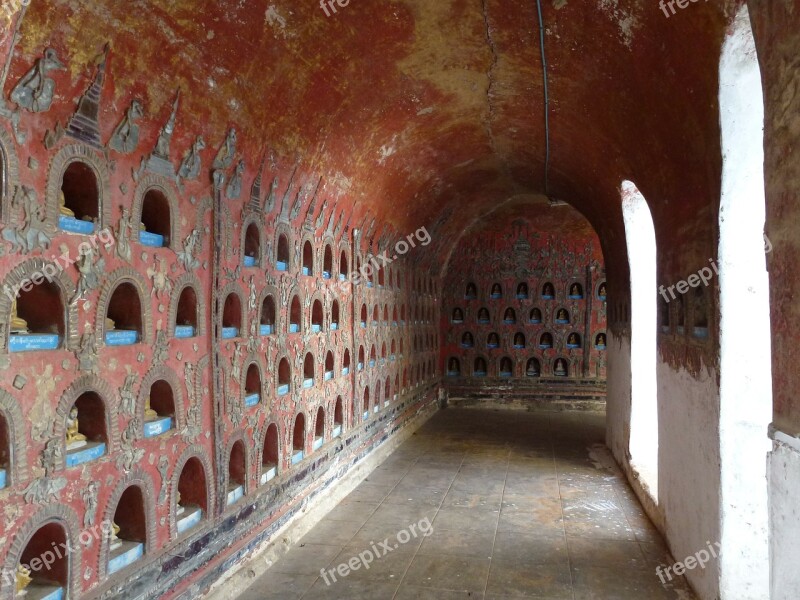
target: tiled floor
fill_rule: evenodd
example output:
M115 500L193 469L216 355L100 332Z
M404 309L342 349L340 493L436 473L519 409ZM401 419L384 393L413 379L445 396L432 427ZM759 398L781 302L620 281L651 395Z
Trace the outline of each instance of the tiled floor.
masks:
M448 409L440 412L396 451L379 468L244 594L241 600L293 599L406 600L503 600L514 598L581 600L690 600L694 597L682 580L663 586L655 572L655 567L672 563L657 532L646 517L621 474L608 468L611 459L603 446L604 415L596 413L511 412L470 409ZM335 569L352 561L360 567L342 578ZM380 556L365 569L357 557L365 552Z

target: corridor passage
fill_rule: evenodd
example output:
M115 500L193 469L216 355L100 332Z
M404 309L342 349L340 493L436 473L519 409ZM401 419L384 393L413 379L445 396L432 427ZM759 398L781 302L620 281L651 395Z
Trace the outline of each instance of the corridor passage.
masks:
M242 600L282 599L436 600L532 598L575 600L689 600L695 598L682 579L661 584L655 567L672 565L662 541L603 446L604 414L579 412L521 412L451 408L439 412L396 451L297 545L242 595Z

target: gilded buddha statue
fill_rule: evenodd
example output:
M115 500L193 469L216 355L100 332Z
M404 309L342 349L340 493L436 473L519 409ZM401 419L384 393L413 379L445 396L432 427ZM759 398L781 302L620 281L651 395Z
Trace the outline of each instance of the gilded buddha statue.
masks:
M145 421L153 420L159 417L158 413L152 409L150 402L151 402L149 394L145 401L144 413Z
M66 441L67 449L72 449L86 445L87 441L86 436L79 432L79 428L78 411L77 407L73 406L70 411L67 419L66 436Z
M66 202L65 195L62 189L59 195L59 211L60 215L73 218L75 217L75 213L70 209L66 206Z
M16 574L16 594L19 595L29 586L32 581L31 570L24 565L20 563L17 567Z
M19 316L17 310L17 300L14 300L11 305L10 323L11 327L11 333L21 334L25 334L29 333L27 321Z

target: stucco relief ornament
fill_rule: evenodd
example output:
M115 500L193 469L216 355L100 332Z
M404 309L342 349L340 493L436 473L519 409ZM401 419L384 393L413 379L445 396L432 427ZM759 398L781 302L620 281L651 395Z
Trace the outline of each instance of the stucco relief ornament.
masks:
M2 232L2 238L11 244L9 254L28 253L36 249L46 249L50 247L51 241L43 207L39 203L35 190L26 186L17 186L11 202L11 208L16 214L16 226L6 227Z
M154 149L148 158L143 158L139 170L133 172L133 177L134 181L138 181L145 169L152 172L174 180L176 178L174 167L170 161L170 146L176 123L177 115L180 104L180 90L177 90L171 113L167 121L161 129Z
M65 66L60 61L55 50L47 47L42 58L37 60L33 68L25 74L11 92L10 100L30 112L46 112L51 106L55 92L55 81L47 76L51 71L64 70Z
M226 196L230 199L236 199L240 198L242 189L242 181L245 168L245 161L241 160L237 165L236 169L227 186L226 191Z
M134 151L138 145L139 141L139 126L136 122L143 117L144 113L143 105L140 100L134 99L127 111L125 116L115 129L108 143L109 148L121 154L128 154Z
M117 468L122 470L126 473L130 472L135 464L142 460L145 454L145 450L134 446L137 437L137 433L142 427L141 422L137 416L134 416L129 422L121 437L121 445L120 452L116 461Z
M167 497L168 481L169 459L165 456L162 455L159 460L158 466L158 470L161 477L161 486L158 498L158 504L163 505L166 501Z
M195 255L199 249L200 235L199 231L196 227L183 242L183 251L178 253L179 262L180 262L188 272L196 269L200 266L200 262Z
M298 217L301 209L303 201L301 197L302 191L303 191L301 187L297 192L296 196L295 201L292 207L289 219L293 221Z
M96 519L96 513L98 505L98 501L99 483L96 481L91 481L85 489L80 493L85 505L84 516L84 528L89 528L95 525Z
M105 271L105 259L101 257L95 260L95 252L93 248L89 246L81 255L76 264L79 274L79 279L76 291L70 303L74 304L85 295L96 289L101 284L101 278Z
M276 191L279 184L279 180L277 176L273 180L271 186L270 191L265 201L263 211L265 215L267 215L272 212L275 206L276 198Z
M178 173L179 179L194 180L199 176L203 162L199 153L207 147L202 136L198 136L188 152L185 156L180 166Z
M163 328L156 331L156 339L153 354L153 361L157 364L166 362L169 357L169 345L166 331Z
M84 332L80 338L79 347L76 353L76 357L78 361L78 368L82 371L96 372L98 367L98 353L95 333L91 324L87 323L84 328Z
M56 438L52 438L47 443L41 454L40 461L46 477L50 477L55 472L56 466L60 463L63 458L63 451L64 447L62 441Z
M225 141L219 150L212 166L216 170L225 170L231 166L235 157L236 152L237 134L235 128L231 128L229 131Z
M135 385L139 378L137 374L133 373L129 373L126 377L123 385L120 390L121 406L120 405L121 411L124 415L132 416L135 412L136 404L136 398L133 390Z
M156 256L156 265L149 267L146 272L152 281L151 297L156 296L160 299L166 294L168 297L172 290L172 284L168 275L168 269L166 260L160 256Z
M122 207L122 212L120 220L117 227L116 253L119 258L129 263L131 262L132 253L130 243L130 237L133 227L129 209L126 207Z
M27 504L43 504L49 502L56 502L60 501L60 494L67 484L66 478L53 478L46 477L33 480L22 493L24 500Z
M250 311L254 311L257 306L257 291L255 281L255 277L251 276L249 279L249 299L248 306Z

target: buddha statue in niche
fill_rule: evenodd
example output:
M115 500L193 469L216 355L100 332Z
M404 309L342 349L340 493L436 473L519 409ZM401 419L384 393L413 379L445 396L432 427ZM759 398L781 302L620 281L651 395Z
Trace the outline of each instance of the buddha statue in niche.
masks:
M474 339L471 333L467 332L462 337L462 345L468 346L470 347L474 345Z
M499 345L499 336L495 333L493 333L489 335L488 341L488 345L492 347L498 347Z
M115 331L116 329L116 325L115 321L110 318L107 317L105 320L105 326L107 331Z
M566 371L566 362L562 359L558 359L555 364L554 371L555 375L560 376L566 376L567 372Z
M513 309L509 308L505 311L504 317L504 321L510 322L514 322L515 321L515 317Z
M11 334L27 334L29 333L27 321L19 316L17 310L17 300L14 300L11 305L10 313L10 318Z
M26 595L23 593L32 581L31 570L21 563L17 565L16 574L16 595L21 596Z
M582 296L582 292L579 285L575 283L571 286L570 291L570 296Z
M491 293L492 297L500 297L502 296L502 292L501 288L499 284L494 284L491 289Z
M176 512L177 516L181 516L185 511L185 507L181 504L181 495L180 491L176 491Z
M78 408L74 405L70 410L66 424L66 445L68 450L79 448L85 446L87 443L87 437L79 432Z
M543 296L550 297L554 296L554 288L552 284L550 283L546 283L543 288L543 293L542 291Z
M514 346L517 347L524 347L525 344L524 337L521 333L517 333L514 338Z
M511 361L508 359L502 359L500 367L500 371L503 373L509 373L511 372L513 367Z
M118 537L121 530L120 526L114 521L112 521L112 531L109 538L109 547L112 552L122 546L122 540Z
M477 295L477 291L476 287L472 282L467 285L465 297L470 298L475 298Z
M560 321L568 321L569 317L567 311L564 309L560 309L557 314L556 320Z
M528 293L528 289L527 284L521 282L518 286L517 291L517 295L527 297Z
M459 368L457 360L453 358L451 358L449 364L448 370L453 373L458 372Z
M158 413L152 409L150 396L148 395L145 400L144 417L145 421L150 421L159 418Z
M599 346L606 346L606 336L603 334L598 334L596 344Z
M543 334L540 341L540 345L544 346L551 347L553 342L552 335L548 333L544 333L546 334Z
M579 343L577 335L574 333L569 336L568 341L567 343L571 345L578 345Z
M526 374L529 376L539 376L540 374L539 368L536 362L533 359L528 362L526 369Z
M540 310L541 309L535 308L531 311L530 316L530 320L536 322L540 322L542 319L542 314Z
M598 296L602 299L604 299L607 295L607 288L605 283L604 283L602 284L601 284L598 290Z
M453 321L463 321L463 313L461 309L460 308L456 308L453 313Z
M478 318L479 321L488 322L490 319L488 309L484 308L479 309Z
M75 217L74 211L73 211L66 206L66 200L65 195L63 190L61 190L59 196L59 212L61 216L73 218Z

